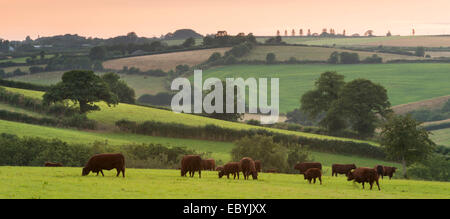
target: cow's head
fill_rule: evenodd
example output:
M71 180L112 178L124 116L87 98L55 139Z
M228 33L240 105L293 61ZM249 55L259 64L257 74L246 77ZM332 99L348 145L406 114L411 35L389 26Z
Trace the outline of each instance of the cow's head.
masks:
M252 176L253 180L257 180L258 176L258 175L257 171L253 171L252 174Z
M221 172L220 170L218 174L219 178L222 178L224 174L224 172L222 169Z
M392 171L394 174L397 168L396 167L392 167Z
M82 176L85 176L89 174L90 173L90 169L86 167L84 167L82 171Z
M353 172L351 171L350 170L347 174L347 180L350 181L354 179Z
M352 164L351 167L351 169L356 169L356 165L354 164Z

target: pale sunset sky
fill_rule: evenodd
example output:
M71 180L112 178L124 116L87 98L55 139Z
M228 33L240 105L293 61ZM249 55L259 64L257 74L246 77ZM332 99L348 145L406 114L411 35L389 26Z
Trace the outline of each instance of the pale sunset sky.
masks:
M450 34L450 0L296 0L273 0L269 1L263 0L78 0L74 1L64 0L0 0L1 11L0 16L1 25L0 38L11 40L24 40L28 34L33 40L39 36L49 36L69 33L95 37L106 38L125 34L134 30L139 36L154 37L183 28L190 28L202 34L214 33L218 30L225 30L232 34L243 32L247 33L251 32L255 35L275 35L277 30L281 31L288 30L310 29L314 32L320 33L323 28L333 28L340 34L344 28L350 34L356 33L363 34L366 30L373 29L375 35L385 35L389 29L393 35L410 35L412 28L416 29L416 35Z

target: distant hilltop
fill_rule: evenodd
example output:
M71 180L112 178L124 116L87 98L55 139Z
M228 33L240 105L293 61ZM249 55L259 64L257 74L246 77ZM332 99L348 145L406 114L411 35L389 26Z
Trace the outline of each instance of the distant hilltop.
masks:
M164 36L164 39L168 40L171 39L186 39L191 37L194 38L202 38L204 37L200 34L191 29L180 29L178 30L177 30L173 33L169 33Z

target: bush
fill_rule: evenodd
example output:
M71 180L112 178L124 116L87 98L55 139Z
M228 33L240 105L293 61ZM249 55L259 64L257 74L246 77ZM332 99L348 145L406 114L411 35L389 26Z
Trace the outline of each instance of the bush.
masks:
M235 142L236 147L232 149L231 155L233 161L240 161L241 158L246 157L250 157L254 160L260 160L262 164L263 169L270 169L275 168L285 173L292 172L292 167L297 163L306 161L309 157L309 153L305 149L300 147L292 146L291 145L292 149L284 146L278 143L274 142L273 138L269 136L263 136L258 135L251 137L245 137Z
M382 63L382 57L377 56L379 55L374 54L370 57L368 57L361 62L365 63L372 64Z
M69 144L58 139L54 139L50 140L37 137L30 138L28 137L20 138L14 135L4 134L0 134L0 165L5 166L41 166L47 161L56 162L60 162L65 166L81 167L85 165L89 158L93 155L101 153L121 153L125 156L127 168L178 168L182 155L191 154L199 154L194 151L178 147L168 147L158 144L137 144L118 146L110 146L106 143L102 142L95 142L91 144Z
M422 179L427 180L446 181L450 181L450 160L446 159L445 157L441 155L435 154L428 159L421 163L416 163L410 166L407 171L408 176L412 178Z
M268 64L272 64L276 62L276 55L273 53L268 53L266 56L266 63Z

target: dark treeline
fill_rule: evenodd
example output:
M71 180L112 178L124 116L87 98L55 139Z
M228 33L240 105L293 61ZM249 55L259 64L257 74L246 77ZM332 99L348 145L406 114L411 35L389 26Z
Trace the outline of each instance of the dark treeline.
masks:
M15 88L25 89L39 91L46 91L51 87L43 85L39 85L28 83L23 82L15 81L4 80L0 79L0 85L3 86Z
M103 153L123 153L126 159L126 166L130 168L156 168L160 169L171 168L178 168L181 157L186 154L196 154L195 151L179 147L168 147L158 144L134 144L118 146L114 146L104 142L95 142L91 144L74 144L65 142L58 139L47 139L36 137L18 137L14 135L1 133L0 136L0 166L43 166L44 162L60 162L65 166L80 167L85 165L89 158L93 155Z

